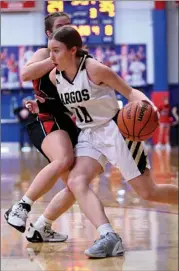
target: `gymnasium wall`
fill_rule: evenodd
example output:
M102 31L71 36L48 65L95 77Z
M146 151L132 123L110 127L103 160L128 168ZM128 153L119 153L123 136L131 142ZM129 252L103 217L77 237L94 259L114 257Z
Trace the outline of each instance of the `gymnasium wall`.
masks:
M42 12L28 12L22 13L1 13L1 46L7 46L28 45L41 45L45 43L44 29L43 20L44 20L44 16Z
M115 44L138 44L142 43L147 45L147 78L148 86L141 89L150 97L153 87L154 78L153 65L153 34L152 15L153 1L116 1L115 32ZM44 17L42 12L35 12L31 13L1 13L1 45L4 46L31 45L41 45L45 43L45 39L43 21ZM178 40L177 36L178 30L178 10L169 3L167 7L167 25L168 29L167 33L168 43L168 79L171 96L171 100L175 102L178 98ZM11 124L2 124L2 141L18 141L18 126L15 122ZM13 90L13 95L9 95L7 92L2 94L2 102L3 106L2 111L2 120L4 117L3 111L7 112L11 105L14 96L17 103L21 103L21 95L18 90ZM27 95L32 95L31 89L27 90ZM13 133L9 132L12 128Z
M179 5L178 8L174 8L173 4L172 6L172 2L168 2L167 17L167 30L168 50L168 75L169 83L178 83L179 81L179 72L178 74L179 68L178 60L179 58L179 41L178 37L179 27Z
M148 70L148 83L153 85L153 43L152 20L152 16L151 11L153 7L153 1L116 1L115 29L119 29L115 33L115 40L116 44L129 43L145 43L147 46L147 58L148 62L147 66ZM45 43L43 20L44 17L42 12L32 12L28 13L1 13L1 46L30 45L41 45ZM168 38L168 77L169 83L178 83L178 50L179 42L176 33L178 33L178 9L173 6L171 2L168 3L167 11L168 31L167 30Z

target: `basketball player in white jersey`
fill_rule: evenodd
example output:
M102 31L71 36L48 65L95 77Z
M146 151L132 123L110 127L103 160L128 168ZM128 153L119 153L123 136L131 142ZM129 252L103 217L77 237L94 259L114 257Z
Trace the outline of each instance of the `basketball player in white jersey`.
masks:
M77 125L81 130L76 147L76 162L68 178L68 186L74 195L83 211L97 229L100 234L100 239L95 242L93 246L86 250L85 254L90 257L104 257L121 255L124 251L121 239L112 229L100 203L93 191L89 188L89 184L95 175L102 171L107 161L119 168L122 175L129 183L138 194L138 195L147 200L163 203L177 204L178 200L178 187L174 185L159 185L154 183L150 174L150 168L147 157L143 148L143 143L125 140L121 134L116 124L116 117L118 113L118 106L115 94L114 89L127 98L130 102L138 100L148 100L148 98L141 92L128 86L120 77L109 68L95 60L88 57L82 49L82 41L78 32L73 28L69 26L64 26L58 30L53 34L49 43L50 55L53 62L56 67L50 74L51 81L56 85L61 99L64 105L72 112L76 115Z
M37 199L45 193L53 186L60 176L58 173L61 169L60 165L61 161L65 167L68 166L68 159L65 158L71 156L70 147L70 142L64 142L63 138L58 138L56 133L50 131L45 135L40 132L44 128L34 123L31 126L32 142L44 156L48 158L52 162L39 173L21 200L14 205L5 213L5 217L8 223L19 231L24 232L26 229L27 218L32 206ZM26 237L31 242L59 242L67 240L67 235L56 232L51 228L53 222L69 208L70 208L75 201L75 199L71 191L66 187L55 196L42 215L38 218L34 224L30 224ZM44 48L37 51L31 60L31 64L24 67L23 72L23 76L24 80L29 80L40 79L41 82L39 91L49 94L52 98L51 94L55 92L52 84L50 87L48 77L50 70L52 70L54 66L49 57L49 50ZM65 24L70 24L70 20L68 14L55 12L56 13L51 14L45 18L45 27L48 37L51 32L52 34L52 29L56 29ZM63 133L63 125L68 125L68 121L63 119L60 110L62 102L57 99L56 102L47 107L44 108L46 113L53 112L49 109L52 107L59 115L61 124L59 123L60 130L56 131L59 135L61 129ZM38 108L37 104L33 101L31 101L32 112L36 112L37 113L43 109L44 97L38 97L42 103L42 107ZM65 176L69 173L66 171L62 178L65 183L66 181ZM60 162L54 167L53 159L54 159ZM44 76L46 78L45 83L43 80ZM44 143L44 138L48 139ZM105 220L109 222L106 216ZM72 135L71 132L69 130L69 134ZM43 147L41 147L42 141L43 143ZM60 149L62 145L64 149ZM98 174L102 172L99 170Z

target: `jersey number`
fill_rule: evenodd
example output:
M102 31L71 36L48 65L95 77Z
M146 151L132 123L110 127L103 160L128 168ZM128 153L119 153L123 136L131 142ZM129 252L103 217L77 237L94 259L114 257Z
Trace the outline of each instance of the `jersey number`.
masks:
M73 107L71 107L72 109L76 111L76 115L77 115L81 123L82 122L88 123L93 121L92 117L90 115L86 109L85 107L78 106L77 108Z

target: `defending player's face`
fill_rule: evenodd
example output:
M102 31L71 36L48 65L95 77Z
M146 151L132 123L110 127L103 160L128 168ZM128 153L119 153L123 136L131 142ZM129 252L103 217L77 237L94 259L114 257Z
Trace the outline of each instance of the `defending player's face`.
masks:
M52 61L55 65L59 71L65 71L66 69L70 64L72 60L75 56L76 51L74 47L72 49L68 49L64 43L54 40L49 40L48 45L48 47L50 51L50 57Z
M71 23L69 18L65 16L60 17L56 18L55 22L54 20L53 31L62 26L66 25L70 25Z

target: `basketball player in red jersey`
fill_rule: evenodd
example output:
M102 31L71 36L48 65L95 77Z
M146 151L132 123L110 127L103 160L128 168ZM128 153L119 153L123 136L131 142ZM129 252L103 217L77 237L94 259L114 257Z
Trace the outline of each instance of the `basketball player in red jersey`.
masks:
M76 144L79 131L69 115L69 111L63 105L61 102L55 86L51 82L49 79L49 73L54 67L49 57L49 50L46 48L42 48L35 52L31 59L22 70L22 80L26 81L33 80L34 90L36 94L42 103L38 102L38 106L37 108L36 103L28 101L30 106L35 108L35 113L39 114L36 120L28 125L28 130L30 138L35 147L51 162L38 174L22 199L5 213L5 218L9 224L18 230L24 232L26 228L27 215L30 210L33 203L52 188L56 182L60 177L65 180L68 170L72 165L74 160L73 148ZM56 214L53 214L48 220L48 212L46 218L42 215L34 225L32 237L28 240L33 242L38 241L49 241L53 242L64 241L67 239L67 235L54 232L51 228L51 219L55 220L58 216L67 210L73 204L75 200L72 193L66 188L59 193L58 202L56 206L58 210ZM52 32L53 30L63 25L70 24L70 19L66 13L55 13L51 14L45 18L45 31L48 37Z
M171 150L170 141L170 129L172 121L172 117L170 115L171 107L170 109L169 101L167 97L164 97L164 100L162 105L158 107L158 109L160 113L160 124L159 128L158 141L156 145L155 144L155 149L158 150L162 149L163 146L165 150L169 151ZM164 146L163 143L163 139L164 141Z

